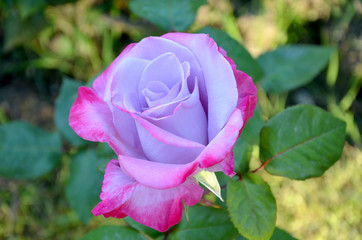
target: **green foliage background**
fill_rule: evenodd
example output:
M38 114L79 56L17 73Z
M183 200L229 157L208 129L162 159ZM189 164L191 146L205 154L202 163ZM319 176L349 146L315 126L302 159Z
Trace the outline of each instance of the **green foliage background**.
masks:
M239 66L245 66L245 71L267 91L259 90L258 95L259 106L253 121L240 138L249 143L238 140L236 157L251 159L250 170L260 167L259 148L255 143L259 141L259 131L263 122L278 114L288 106L301 103L313 104L323 108L347 123L347 139L342 156L322 177L297 181L269 175L265 170L257 173L269 184L277 203L277 226L299 239L362 239L362 188L362 158L360 129L362 125L362 111L360 89L362 82L362 19L362 3L357 0L252 0L167 1L170 12L154 11L150 16L147 8L154 8L160 1L153 0L149 6L140 0L114 0L108 1L90 0L5 0L0 3L0 124L11 123L18 119L52 132L56 129L63 138L62 155L58 153L60 149L58 132L48 136L54 138L56 161L48 164L57 166L51 171L33 180L12 180L5 178L7 173L1 173L0 182L0 239L80 239L88 233L84 239L92 239L100 233L89 231L103 225L131 226L146 233L149 237L163 239L158 233L129 220L109 219L91 217L86 206L79 206L79 202L72 200L86 178L98 182L106 162L113 156L106 145L96 145L82 140L73 133L63 118L76 95L76 87L87 84L113 60L127 44L138 41L144 37L171 31L208 32L226 50ZM318 69L308 78L303 78L305 69L281 69L287 73L294 73L299 82L294 86L283 89L274 89L270 79L263 78L261 73L275 70L272 61L267 64L270 54L273 61L283 48L273 52L275 48L289 44L312 44L326 47L312 59L309 53L296 60ZM135 231L118 229L111 226L104 226L110 238L119 236L140 237ZM169 239L180 239L194 233L184 217L179 227L184 231L169 234ZM196 225L209 219L212 225L214 218L198 214L204 207L198 206L190 209L189 218L196 219ZM95 164L94 174L76 171L85 163L78 160L85 156L93 156L88 161ZM228 219L224 218L220 232L227 230L230 238L238 236ZM98 192L95 188L80 197L98 199ZM238 162L237 169L244 173L250 167L246 162ZM201 204L218 203L213 195L207 195ZM211 209L212 216L218 216L222 210ZM182 16L181 21L173 21L173 16ZM260 69L254 62L263 63L264 69ZM279 228L274 234L284 234ZM189 14L197 11L197 15ZM279 239L274 235L271 239Z

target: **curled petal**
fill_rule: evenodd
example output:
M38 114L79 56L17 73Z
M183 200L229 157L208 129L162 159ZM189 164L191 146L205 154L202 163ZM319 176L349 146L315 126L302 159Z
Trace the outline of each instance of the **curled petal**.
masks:
M206 147L204 145L178 136L155 125L149 121L135 114L131 114L134 119L138 122L141 127L139 127L140 134L141 136L150 135L154 138L163 143L169 145L186 148L202 148Z
M235 175L234 168L234 158L233 153L231 150L229 154L227 154L227 155L223 161L205 170L212 172L216 172L223 171L225 175L230 176L232 176L231 177Z
M219 51L225 58L229 63L233 70L237 85L238 95L237 109L238 108L239 108L243 114L244 125L245 125L248 119L252 117L257 101L257 90L250 76L241 71L236 69L236 65L232 59L228 57L226 51L220 47L219 46Z
M210 142L221 130L225 125L236 106L238 97L235 79L231 66L222 54L220 53L216 44L212 38L205 34L170 33L161 36L164 38L172 40L189 49L194 55L200 64L202 71L207 94L207 99L208 105L207 109L208 117L208 138Z
M173 114L164 117L158 118L149 117L148 120L157 126L185 139L191 140L191 141L199 143L203 145L207 145L208 140L208 136L207 125L208 125L207 118L199 98L198 84L196 84L194 90L189 98L182 102L174 109Z
M251 77L241 71L235 69L234 73L236 78L239 97L237 105L237 108L240 109L243 114L243 118L244 124L245 125L249 118L253 116L254 111L257 101L257 91L256 87L253 83Z
M153 162L137 158L120 155L119 160L123 170L129 175L131 176L138 182L145 186L157 189L166 189L176 187L181 184L185 182L187 177L194 173L198 166L198 162L193 162L186 164L169 164L165 163Z
M107 142L113 149L117 154L128 153L132 155L128 149L119 141L119 137L117 132L114 127L112 114L107 104L96 95L95 91L90 88L86 87L80 87L79 89L78 96L75 101L70 111L69 120L69 124L76 133L81 137L89 141L103 142Z
M235 109L230 118L223 129L216 136L206 147L202 153L199 156L196 161L200 162L200 167L204 168L208 168L213 166L223 161L228 155L232 149L239 135L240 130L243 125L243 120L241 111L239 109Z
M123 173L117 160L111 160L107 167L104 182L106 182L102 188L103 200L91 212L95 215L103 215L106 217L114 217L121 218L127 215L136 221L147 226L163 232L168 230L172 226L176 224L181 220L183 208L182 199L188 205L195 205L201 198L204 190L197 184L195 179L191 178L187 179L184 183L174 188L161 190L150 188L138 183L134 182Z
M96 92L98 96L105 101L110 99L110 84L114 74L118 67L118 66L127 55L130 50L135 46L137 45L136 43L132 43L127 46L111 64L107 67L105 71L98 76L94 81L92 85L93 88Z

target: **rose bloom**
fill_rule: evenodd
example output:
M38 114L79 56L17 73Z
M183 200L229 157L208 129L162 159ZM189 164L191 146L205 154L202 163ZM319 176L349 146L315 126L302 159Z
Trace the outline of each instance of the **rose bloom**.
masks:
M182 217L183 202L187 205L194 205L202 198L203 189L193 176L202 170L214 172L221 171L232 177L234 164L232 149L246 122L252 115L256 104L256 88L249 76L236 69L236 65L216 43L206 34L169 33L159 37L148 37L138 43L130 44L93 83L92 88L80 86L78 96L70 110L69 124L80 137L90 141L107 142L119 158L110 161L106 169L100 197L102 201L91 211L95 215L119 218L129 216L140 223L160 231L165 231L180 221Z

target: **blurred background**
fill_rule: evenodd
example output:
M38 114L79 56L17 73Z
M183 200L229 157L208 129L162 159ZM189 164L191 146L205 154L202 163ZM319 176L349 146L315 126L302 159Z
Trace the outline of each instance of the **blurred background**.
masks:
M362 106L360 89L362 82L362 2L357 0L209 0L196 10L195 20L186 31L197 32L206 27L222 29L235 41L242 44L254 58L283 45L292 44L311 44L336 47L336 51L330 57L328 66L309 83L288 93L266 94L260 87L258 94L260 113L262 120L267 120L288 106L300 103L316 104L347 122L347 140L342 158L320 178L303 181L294 181L261 173L270 185L278 203L277 225L300 239L362 239L362 155L360 130L362 126ZM165 30L138 16L135 4L131 9L129 0L78 0L1 0L0 8L0 125L19 119L48 131L56 131L55 107L64 81L75 79L85 85L99 73L130 43L151 35L162 35ZM73 152L86 147L64 141L59 164L51 171L33 180L14 180L0 176L0 239L79 239L91 229L104 224L126 224L119 220L100 217L85 219L78 216L67 199L65 189L69 180L71 159ZM251 168L258 167L258 150L256 145L253 150Z

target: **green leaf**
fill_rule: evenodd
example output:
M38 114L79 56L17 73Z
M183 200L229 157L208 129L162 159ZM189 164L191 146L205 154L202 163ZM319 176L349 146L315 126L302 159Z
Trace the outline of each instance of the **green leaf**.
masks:
M77 135L69 125L69 117L70 109L74 102L78 94L78 89L82 84L79 82L68 78L64 78L61 86L60 93L55 102L55 114L54 119L56 127L63 137L73 145L78 146L85 144L85 141Z
M235 163L235 168L236 172L240 173L244 173L249 171L249 166L251 155L252 148L251 147L247 142L240 137L239 137L235 144L233 148L234 159Z
M276 227L270 240L298 240L292 236L287 232L277 227Z
M170 238L168 239L175 240L190 240L188 239L197 240L228 240L234 239L238 234L236 230L230 221L226 210L202 206L198 205L189 208L189 216L190 224L184 216L181 221L176 230L170 234Z
M290 235L290 234L283 230L277 227L275 227L275 229L272 236L271 236L270 240L298 240ZM235 240L248 240L248 239L242 236L240 236Z
M177 0L131 0L129 4L130 10L136 15L140 17L144 18L153 23L164 30L169 31L184 31L194 22L198 8L202 5L207 3L205 0L185 0L181 1Z
M99 201L99 196L101 191L103 176L97 169L100 163L100 162L97 158L97 152L94 150L84 150L72 156L70 168L70 176L69 176L65 191L67 199L71 206L75 211L79 217L83 222L88 223L92 216L91 211L94 207Z
M32 179L41 176L55 167L59 162L61 154L61 141L60 136L56 133L50 133L26 123L18 121L14 121L6 124L0 125L0 175L1 175L7 178L20 179Z
M125 217L124 220L133 228L138 230L139 231L144 233L149 236L153 238L155 238L161 235L162 235L162 233L157 231L142 224L137 222L131 218L129 217Z
M99 163L97 169L97 170L103 174L105 173L105 170L109 161L113 159L118 159L117 155L116 155L111 147L106 143L98 143L97 148L97 157L99 161Z
M101 226L91 231L85 235L82 239L83 240L114 240L118 239L127 240L145 240L145 237L143 236L133 229L120 226Z
M240 137L250 144L258 145L260 141L260 132L264 124L264 122L261 116L260 109L258 105L257 105L254 112L253 117L250 118L245 125L241 133Z
M263 71L259 64L242 45L235 40L231 38L228 34L220 30L210 27L206 27L199 31L203 33L207 33L214 39L218 46L220 46L226 51L228 56L234 61L238 69L244 72L252 77L254 82L259 81L263 75Z
M212 192L222 201L223 201L221 194L221 189L218 181L216 176L214 172L211 172L203 170L194 176L198 181L199 182Z
M300 180L312 177L316 177L320 176L340 158L344 145L346 124L329 113L317 107L309 105L299 105L289 108L270 119L261 132L260 157L262 162L266 164L265 169L272 174Z
M280 47L273 51L265 53L258 58L258 62L263 68L265 75L261 80L261 84L266 92L270 92L279 93L289 91L297 88L310 82L327 64L330 56L334 49L330 47L325 47L309 45L291 45Z
M242 180L238 181L233 179L229 180L227 187L227 205L231 220L241 235L251 240L263 240L270 239L275 228L276 216L276 202L268 184L262 180L262 178L254 174L244 174Z

